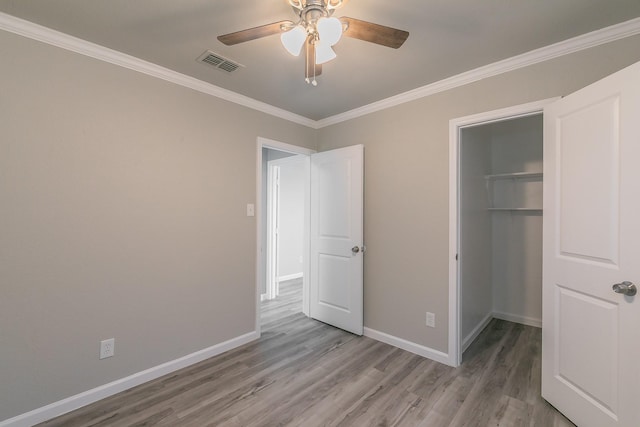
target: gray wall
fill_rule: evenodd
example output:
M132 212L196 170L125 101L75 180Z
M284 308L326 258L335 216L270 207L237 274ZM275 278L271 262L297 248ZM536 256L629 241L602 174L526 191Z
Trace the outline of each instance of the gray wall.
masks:
M448 237L449 223L448 200L449 163L448 152L450 119L562 95L566 95L628 65L640 60L640 37L635 37L590 49L507 73L325 128L319 130L318 151L356 144L365 144L365 238L367 249L365 264L364 305L365 326L441 351L447 352L448 336ZM425 310L436 313L436 328L425 327Z
M365 326L443 351L447 351L448 227L448 123L449 119L571 92L640 59L640 37L635 37L518 70L315 131L150 77L0 31L0 201L0 288L0 419L8 418L252 331L255 323L255 218L245 217L245 203L255 202L256 136L323 150L361 143L365 145L365 238L368 249L365 264ZM99 339L116 337L116 356L99 362L97 356ZM437 314L435 329L425 327L424 314L428 310Z
M460 184L459 205L459 265L461 338L465 339L493 310L492 245L492 213L488 211L489 205L485 176L491 173L491 128L487 126L479 126L461 130L459 153L460 162L459 167Z
M256 140L258 136L313 148L316 136L310 129L151 77L0 31L0 275L0 421L255 330L255 270L256 218L246 216L246 203L256 203ZM98 361L99 340L115 336L116 357Z

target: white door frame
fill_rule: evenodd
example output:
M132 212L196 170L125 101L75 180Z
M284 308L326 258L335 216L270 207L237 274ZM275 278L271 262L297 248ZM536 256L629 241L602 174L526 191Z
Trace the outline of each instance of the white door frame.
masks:
M262 154L263 148L271 149L309 156L317 151L261 137L258 137L256 144L256 208L255 212L256 218L256 279L255 302L255 330L259 337L261 333L260 314L261 290L266 277L261 273L264 269L265 256L263 258L263 246L266 242L262 242L263 228L268 224L263 224L262 217L262 212L266 207L262 207L263 179L263 159ZM303 313L308 316L309 310L308 282L309 272L309 264L308 260L309 246L309 229L310 185L306 192L305 201L304 238L303 247L306 255L303 261Z
M460 308L459 265L457 258L459 251L459 191L460 161L459 154L461 130L464 128L535 115L542 114L544 107L559 98L552 98L539 101L453 119L449 123L449 158L450 162L449 169L449 321L448 344L448 365L456 367L461 364L462 350L460 328Z
M279 227L279 211L280 207L279 202L279 168L270 161L267 164L267 224L266 261L266 299L275 299L279 293L279 240L277 230Z

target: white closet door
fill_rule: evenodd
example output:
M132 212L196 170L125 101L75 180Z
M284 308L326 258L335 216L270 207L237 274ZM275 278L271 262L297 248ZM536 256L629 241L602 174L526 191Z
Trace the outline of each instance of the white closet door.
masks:
M580 427L623 427L640 426L640 297L613 292L612 286L628 281L640 284L640 62L560 100L545 109L544 194L543 367L542 396Z

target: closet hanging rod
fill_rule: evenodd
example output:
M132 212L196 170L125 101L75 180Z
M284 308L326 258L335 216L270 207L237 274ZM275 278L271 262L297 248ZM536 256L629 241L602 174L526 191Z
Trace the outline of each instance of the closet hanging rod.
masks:
M529 178L543 178L543 172L517 172L515 173L509 173L495 174L485 175L485 179L490 180L508 179Z

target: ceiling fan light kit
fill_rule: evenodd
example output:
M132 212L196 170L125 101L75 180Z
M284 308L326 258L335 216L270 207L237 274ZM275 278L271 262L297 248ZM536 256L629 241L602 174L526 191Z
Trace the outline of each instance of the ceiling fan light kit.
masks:
M318 20L316 26L317 32L321 41L326 43L330 46L337 44L340 39L342 35L343 29L343 25L341 21L337 18L333 17L323 17Z
M307 38L307 34L304 28L299 25L288 31L282 33L281 37L281 41L283 45L288 52L294 56L299 56Z
M315 61L316 65L321 65L332 60L337 56L335 52L327 42L317 41L314 46L316 51L316 59Z
M224 35L218 37L218 40L227 45L231 45L275 34L281 33L281 41L286 50L294 56L299 56L304 46L306 59L305 64L305 82L317 85L316 76L320 75L322 71L321 65L336 58L336 54L332 47L339 42L343 35L389 47L398 49L408 37L409 33L401 30L351 18L344 17L339 19L332 16L336 9L344 5L349 0L286 0L299 17L299 21L295 23L291 21L282 21Z

